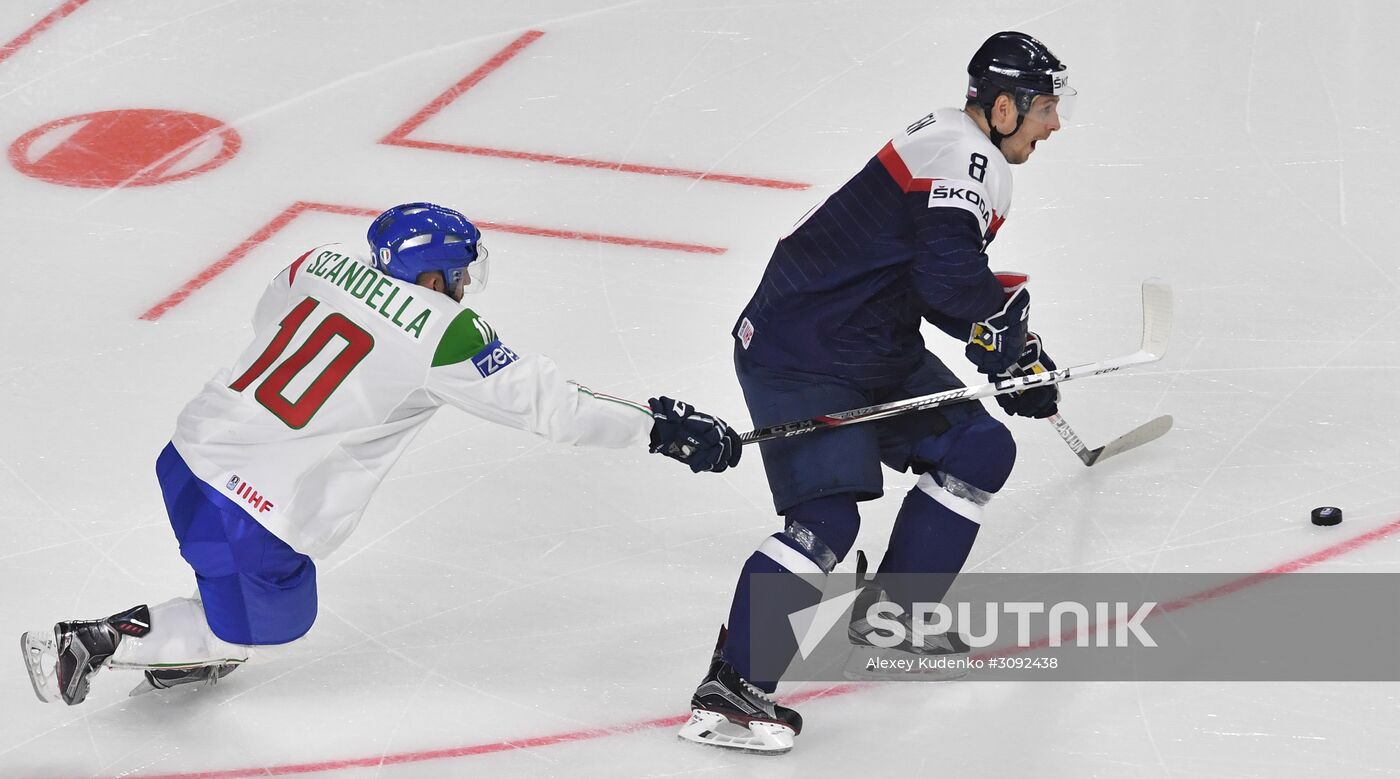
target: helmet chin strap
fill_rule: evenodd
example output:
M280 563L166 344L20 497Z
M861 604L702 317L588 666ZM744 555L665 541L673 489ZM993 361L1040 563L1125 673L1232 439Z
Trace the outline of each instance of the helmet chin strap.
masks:
M1021 129L1025 116L1019 109L1015 109L1014 102L1013 107L1016 111L1016 125L1012 132L1008 134L1002 134L996 127L989 117L988 123L990 131L990 139L994 146L1000 150L1002 141L1005 139L1015 135Z

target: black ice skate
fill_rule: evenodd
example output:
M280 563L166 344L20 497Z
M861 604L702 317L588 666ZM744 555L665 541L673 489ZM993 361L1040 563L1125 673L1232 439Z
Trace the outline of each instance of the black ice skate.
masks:
M867 561L863 552L857 551L857 580L864 588L854 603L847 634L853 649L842 674L850 680L875 680L946 681L967 676L969 645L955 632L923 637L919 646L912 641L914 635L907 613L897 618L905 627L903 640L892 648L881 647L872 642L872 637L889 634L866 620L870 605L887 598L879 584L866 576Z
M692 715L678 733L679 737L693 742L765 754L781 754L792 749L795 736L801 732L802 718L795 710L777 704L764 692L741 678L733 666L723 660L720 650L724 643L726 631L722 626L708 673L696 690L691 701Z
M240 663L217 663L193 667L179 667L148 669L144 671L144 680L129 693L129 697L182 685L193 684L214 686L221 679L237 668Z
M61 699L68 705L80 704L88 694L92 677L107 664L123 636L143 637L150 632L150 612L146 605L140 605L103 619L60 622L55 625L51 636L45 631L31 631L21 635L21 646L34 691L41 701L49 702Z

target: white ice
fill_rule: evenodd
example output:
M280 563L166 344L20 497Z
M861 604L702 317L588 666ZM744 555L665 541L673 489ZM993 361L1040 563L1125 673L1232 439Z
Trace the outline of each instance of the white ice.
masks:
M1136 338L1139 281L1154 274L1174 283L1178 321L1169 357L1154 367L1066 385L1061 410L1092 445L1166 412L1177 427L1156 443L1086 470L1044 422L1010 420L1021 454L1010 484L991 505L969 571L1261 571L1386 527L1400 518L1400 345L1393 212L1400 199L1400 74L1392 53L1400 5L1376 0L978 2L428 2L89 0L0 61L0 142L65 116L116 108L164 108L210 115L238 129L242 151L218 169L165 186L88 189L47 184L0 163L6 292L0 310L0 605L10 632L190 593L194 584L171 536L151 469L181 405L246 343L253 303L267 278L312 244L361 240L366 219L320 212L300 216L155 323L138 315L300 200L375 210L404 200L440 200L484 221L725 247L718 256L490 231L492 286L473 305L518 349L546 352L590 386L641 399L666 392L748 425L731 366L729 328L759 277L773 242L910 120L961 100L967 57L990 32L1018 28L1042 38L1070 65L1080 95L1073 121L1016 170L1015 206L991 253L995 266L1033 275L1033 326L1062 365L1130 351ZM1359 776L1400 771L1400 686L1356 683L970 683L888 685L803 704L808 725L793 753L773 761L680 743L660 720L681 715L704 667L740 562L777 526L756 452L733 473L700 478L643 451L572 451L447 411L432 422L376 497L357 536L320 567L321 617L309 636L209 689L125 698L135 675L104 671L81 708L35 701L13 648L0 667L0 776L16 777L264 776L293 770L320 777L810 775L1241 777ZM545 34L413 132L421 140L805 182L810 190L788 190L380 145L383 136L528 30ZM1337 553L1311 570L1395 571L1400 534ZM909 477L889 473L886 499L867 505L859 546L878 554ZM60 0L8 0L0 14L0 43L20 37ZM1306 512L1324 503L1346 509L1341 527L1314 528ZM933 332L929 341L962 372L958 348ZM1326 664L1329 639L1297 630Z

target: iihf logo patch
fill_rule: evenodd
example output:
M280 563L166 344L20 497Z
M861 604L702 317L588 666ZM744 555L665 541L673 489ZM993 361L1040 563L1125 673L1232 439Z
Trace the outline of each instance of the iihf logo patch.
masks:
M239 476L232 475L226 485L226 489L235 493L237 497L243 500L259 513L265 513L270 511L276 506L271 500L261 495L249 482L241 480Z

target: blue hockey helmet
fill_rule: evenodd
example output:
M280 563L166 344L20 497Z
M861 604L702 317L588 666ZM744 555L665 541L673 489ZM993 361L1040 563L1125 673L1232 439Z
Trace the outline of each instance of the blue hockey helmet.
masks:
M466 275L470 275L470 284L463 286L462 292L477 292L486 285L488 252L480 242L481 236L477 227L462 214L454 210L426 202L397 205L379 215L370 226L367 235L376 268L392 277L415 283L421 273L436 271L443 273L449 295L457 290ZM470 274L466 273L468 265L472 266Z

